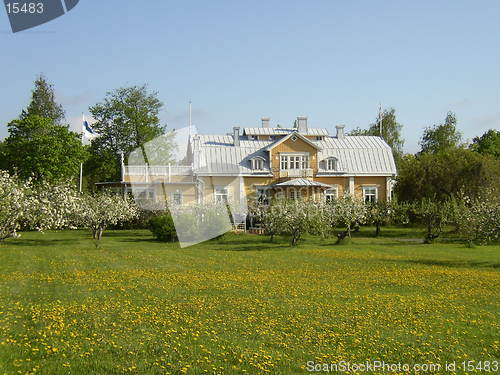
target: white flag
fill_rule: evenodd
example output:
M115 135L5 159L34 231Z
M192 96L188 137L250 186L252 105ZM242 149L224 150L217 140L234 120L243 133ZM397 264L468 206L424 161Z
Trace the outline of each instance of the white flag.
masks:
M92 128L88 122L85 118L85 116L83 116L82 129L82 141L85 140L90 141L98 136L98 135Z

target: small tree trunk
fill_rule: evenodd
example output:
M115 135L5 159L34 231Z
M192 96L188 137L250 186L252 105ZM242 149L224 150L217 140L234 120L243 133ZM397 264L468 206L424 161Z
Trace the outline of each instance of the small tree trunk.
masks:
M92 229L92 236L94 240L96 239L97 235L97 231L96 229Z
M102 237L103 229L104 228L99 228L98 231L97 235L97 239L100 241Z
M380 234L380 223L377 222L376 225L376 231L375 235L377 238Z

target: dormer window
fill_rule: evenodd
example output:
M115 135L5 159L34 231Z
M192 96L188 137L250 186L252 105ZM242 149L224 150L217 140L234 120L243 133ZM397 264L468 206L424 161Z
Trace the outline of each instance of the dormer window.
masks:
M323 140L323 136L316 136L316 141L322 141Z
M337 159L333 157L332 157L325 159L325 165L326 169L330 171L334 171L337 170Z
M252 170L263 170L264 168L264 158L260 157L256 157L251 159L251 166Z

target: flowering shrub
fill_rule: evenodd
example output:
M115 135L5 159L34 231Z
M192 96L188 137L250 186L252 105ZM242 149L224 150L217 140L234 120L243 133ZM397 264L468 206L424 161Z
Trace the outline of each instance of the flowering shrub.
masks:
M257 222L261 225L265 235L269 235L272 242L274 240L275 236L279 234L282 222L281 218L282 214L280 205L277 203L280 201L274 201L272 205L268 206L259 204L251 206L250 211L254 216Z
M333 202L315 201L308 203L310 224L309 231L310 234L320 236L323 240L332 234L336 224L333 215L334 210L331 209Z
M23 220L23 225L26 229L42 231L51 229L53 230L76 227L80 206L79 195L75 188L70 183L52 184L45 182L41 182L34 184L28 181L25 197L26 210Z
M35 183L30 179L21 183L16 176L10 176L6 171L0 171L0 220L0 240L10 237L17 237L17 229L36 230L41 231L51 229L61 229L75 226L78 211L80 207L77 192L70 184L51 184L44 182Z
M27 184L21 184L14 176L10 176L6 171L0 171L0 241L10 237L17 237L17 230L19 229L20 223L25 213L27 206L25 199L27 188Z
M351 235L351 229L354 223L363 224L366 220L366 208L364 203L349 196L329 202L306 200L275 199L270 206L256 206L251 211L262 225L264 229L264 233L271 236L271 240L276 235L282 235L289 236L291 241L291 245L295 246L306 233L314 235L318 235L324 238L328 237L337 226L347 229L338 236L340 240Z
M278 229L280 234L289 236L291 240L291 245L296 246L303 235L312 231L312 214L315 210L314 203L304 200L281 200L276 203L280 210Z
M124 198L120 196L104 193L84 195L79 198L79 204L77 210L78 221L81 226L90 229L94 239L101 240L103 231L109 226L137 218L138 212L138 208L134 201L129 198Z
M371 202L366 204L366 222L375 225L376 229L375 236L379 236L381 226L390 222L392 218L392 211L393 211L391 202L383 201L378 201L376 202Z
M346 228L346 230L340 233L338 237L339 243L346 238L351 239L351 232L353 224L365 224L367 216L366 207L363 201L355 199L352 196L348 195L341 198L330 202L327 206L330 212L329 215L332 221L332 226Z
M455 218L460 232L464 237L468 245L472 246L474 242L485 244L497 241L500 237L500 200L498 196L487 192L482 194L475 199L466 196L462 198L457 206L456 214Z

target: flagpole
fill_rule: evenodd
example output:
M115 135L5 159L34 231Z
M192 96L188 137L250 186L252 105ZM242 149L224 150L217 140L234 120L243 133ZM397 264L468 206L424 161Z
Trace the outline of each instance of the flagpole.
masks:
M80 165L79 182L79 192L82 193L82 188L83 170L83 164L81 161ZM83 128L85 119L84 114L83 112L82 115L82 125L81 140L82 146L83 144Z
M80 163L80 169L79 186L79 192L82 193L82 185L83 169L83 163Z
M192 104L190 99L189 104L189 119L188 128L188 132L189 140L191 135L192 118Z
M382 136L382 114L381 103L379 103L379 134L381 138Z

